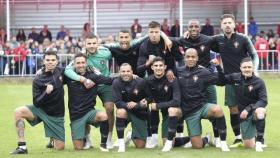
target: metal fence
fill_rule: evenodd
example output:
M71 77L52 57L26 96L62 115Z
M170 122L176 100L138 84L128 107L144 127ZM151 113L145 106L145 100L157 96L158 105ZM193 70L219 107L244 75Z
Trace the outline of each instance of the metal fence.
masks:
M22 59L20 55L1 55L0 58L0 77L8 76L34 76L37 70L41 68L43 65L43 54L31 54ZM259 50L261 51L257 51L259 56L260 61L259 66L259 71L263 71L280 72L280 63L279 65L280 57L280 53L276 50ZM59 58L59 66L64 67L70 63L70 62L73 58L73 54L58 54ZM117 72L118 68L119 67L115 64L115 60L113 59L110 63L110 71L113 73Z

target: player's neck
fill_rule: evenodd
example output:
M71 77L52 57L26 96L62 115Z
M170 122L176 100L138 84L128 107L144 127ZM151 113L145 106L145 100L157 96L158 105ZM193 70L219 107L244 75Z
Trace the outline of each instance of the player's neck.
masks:
M165 74L158 75L154 74L155 78L158 79L162 78L164 75Z
M225 36L229 39L232 37L233 33L228 33L230 34L225 34Z

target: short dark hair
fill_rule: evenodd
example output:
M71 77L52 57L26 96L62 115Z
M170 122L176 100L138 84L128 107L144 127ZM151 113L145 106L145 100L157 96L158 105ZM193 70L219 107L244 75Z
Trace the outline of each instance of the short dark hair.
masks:
M234 23L235 22L235 18L233 14L223 14L220 18L221 21L227 18L229 18L233 19Z
M152 65L156 62L161 61L159 62L163 62L163 64L165 64L165 60L161 57L157 56L159 57L155 57L153 60Z
M240 65L245 62L252 62L252 61L251 57L246 57L242 59L240 63Z
M148 28L158 28L159 27L160 29L160 23L159 23L155 21L151 21L148 26Z
M129 33L130 35L130 31L129 31L125 29L122 29L118 32L121 33L119 32L124 33Z
M59 58L56 51L50 50L51 51L46 51L43 56L43 58L44 60L47 55L52 55L56 56L57 61Z
M94 39L97 38L95 39L99 38L97 36L93 34L90 34L86 36L85 39Z
M76 55L75 53L74 60L79 57L82 57L86 59L87 61L87 56L83 53L77 53Z

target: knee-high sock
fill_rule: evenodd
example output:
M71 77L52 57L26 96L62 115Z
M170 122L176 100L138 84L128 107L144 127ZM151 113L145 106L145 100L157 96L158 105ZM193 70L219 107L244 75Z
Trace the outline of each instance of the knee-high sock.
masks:
M101 145L106 145L107 140L109 131L109 127L108 120L104 120L106 121L102 121L100 122L100 126L101 140Z
M147 122L147 137L151 137L152 136L151 131L151 121L150 112L148 113Z
M218 130L220 137L221 141L225 141L226 139L227 133L226 128L226 124L225 117L223 116L215 119L216 121L216 126Z
M240 135L240 121L239 114L230 114L231 124L233 131L235 135L236 136Z
M263 134L264 136L265 124L265 119L258 119L256 122L256 126L257 134L256 141L263 142L264 141Z
M214 135L215 138L219 137L219 132L217 126L216 119L215 118L210 122L212 123L212 127Z
M184 126L183 122L184 120L183 119L179 119L178 122L177 129L177 133L183 133Z
M178 122L178 118L175 116L171 116L173 117L169 117L168 130L168 138L166 139L171 140L173 140L174 136L175 138L177 124Z
M116 120L116 127L118 139L123 139L124 137L125 123L126 119L117 117Z
M159 111L156 111L152 110L151 113L151 133L153 134L157 134L158 133L159 119Z

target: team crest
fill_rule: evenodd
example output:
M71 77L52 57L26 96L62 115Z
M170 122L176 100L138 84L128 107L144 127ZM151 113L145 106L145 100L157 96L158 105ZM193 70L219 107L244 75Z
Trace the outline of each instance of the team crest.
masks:
M164 87L165 92L167 92L169 88L168 87L166 84Z
M205 50L205 46L203 45L202 46L201 44L200 49L202 52Z
M237 48L238 48L239 44L236 40L234 43L234 47Z
M138 89L136 89L132 92L136 95L138 95L138 91L139 93Z
M193 79L195 83L198 79L198 76L196 75L195 76L194 74Z
M62 82L63 81L63 77L61 76L59 76L59 80Z
M250 86L249 84L248 89L250 93L253 89L253 86L251 85Z
M103 61L102 59L100 62L101 65L104 65L105 63L104 59Z

